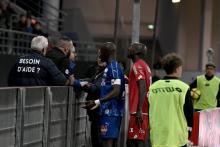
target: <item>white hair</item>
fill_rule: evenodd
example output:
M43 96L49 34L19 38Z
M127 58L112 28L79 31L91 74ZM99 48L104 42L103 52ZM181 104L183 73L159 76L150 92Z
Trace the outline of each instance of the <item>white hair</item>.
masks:
M43 49L48 47L48 39L46 37L42 36L36 36L38 37L34 37L31 42L31 48L37 50L42 51Z
M70 51L72 52L76 52L76 50L74 46L72 40L71 43L70 41L71 45Z

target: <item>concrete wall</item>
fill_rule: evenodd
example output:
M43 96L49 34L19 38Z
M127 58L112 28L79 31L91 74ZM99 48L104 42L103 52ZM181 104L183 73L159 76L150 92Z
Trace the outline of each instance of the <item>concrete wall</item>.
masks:
M213 9L212 13L213 11L212 18L213 21L212 26L212 33L211 44L211 48L213 48L215 52L215 54L214 61L218 64L217 69L219 72L220 68L220 58L218 57L220 54L220 26L219 28L220 24L220 14L219 16L220 1L218 0L213 0Z
M64 0L63 3L63 9L66 10L77 8L81 9L82 14L85 18L89 31L93 37L113 37L114 28L115 6L115 1L113 0ZM140 33L142 37L148 37L152 36L152 31L148 30L147 28L147 24L152 23L153 23L154 19L155 1L156 0L141 0L141 29ZM132 11L132 4L133 0L120 0L120 17L121 25L122 29L125 34L125 35L129 36L131 35ZM67 20L70 21L78 21L76 20Z
M213 48L215 52L214 62L216 62L218 71L220 68L220 58L218 58L220 45L219 43L220 35L220 31L219 27L220 23L220 18L219 14L220 2L219 0L182 0L181 3L176 4L172 4L171 0L159 0L158 33L158 37L162 51L162 55L171 52L177 52L184 58L184 70L202 70L207 62L206 52L208 48ZM103 0L64 0L63 5L64 10L79 8L81 12L81 17L84 17L84 24L80 23L85 28L86 32L90 38L96 37L99 38L112 38L114 30L114 21L115 1ZM147 30L147 23L154 23L155 6L156 0L141 0L141 38L151 38L154 32ZM120 16L121 28L119 34L124 37L130 39L131 37L132 4L133 0L120 0ZM71 26L71 22L69 26L67 23L67 29ZM70 21L78 21L76 19ZM159 59L155 59L156 62Z
M181 3L180 11L180 21L178 31L177 48L177 52L183 57L185 66L186 65L187 70L199 70L200 52L199 44L200 42L200 18L201 16L200 11L201 5L200 0L195 0L191 1L187 0Z
M193 1L187 0L183 1L180 3L176 4L172 4L170 0L162 0L160 1L159 10L159 19L158 24L159 30L158 35L159 33L159 39L161 46L163 54L166 54L170 52L176 52L181 55L184 60L184 67L188 70L198 70L199 64L199 46L200 24L200 5L199 0L195 0ZM187 59L191 59L192 60L187 60Z
M180 4L178 4L174 5L170 0L160 0L159 2L158 27L158 35L162 50L163 49L164 54L171 52L173 52L177 50L177 43L178 33L179 23L180 9L179 11Z

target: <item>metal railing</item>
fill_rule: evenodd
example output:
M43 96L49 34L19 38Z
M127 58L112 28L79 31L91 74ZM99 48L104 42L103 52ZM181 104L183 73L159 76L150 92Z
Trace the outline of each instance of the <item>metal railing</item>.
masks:
M30 51L30 47L31 39L36 35L28 33L12 30L4 29L0 28L0 54L19 55L26 54ZM87 42L78 42L73 40L73 41L76 45L76 49L78 58L78 61L92 61L92 62L96 61L97 48L100 47L101 43Z
M26 9L30 10L35 17L44 25L46 25L50 24L50 28L52 26L58 26L58 30L62 30L63 28L63 24L64 20L67 15L67 13L55 7L49 3L45 0L41 1L43 2L31 0L27 1L21 0L14 0L13 2L24 9ZM52 19L45 18L45 13L51 18L57 18L52 21L50 20ZM57 16L53 13L54 11L59 15ZM49 11L48 9L52 10L53 12ZM42 20L44 21L41 21Z
M0 91L0 135L0 142L1 146L8 147L40 146L45 147L53 146L72 147L88 146L89 138L87 141L86 137L89 133L86 128L87 121L86 111L80 107L80 102L84 97L76 98L72 87L27 87L25 88L19 87L17 88L1 88Z
M8 147L34 147L32 146L45 147L53 146L62 147L91 147L90 124L87 117L86 110L81 108L82 104L88 94L83 92L78 92L75 94L73 87L57 86L54 87L14 87L0 88L0 142L1 146ZM128 123L127 119L128 113L128 100L125 104L125 116L123 119L121 127L120 136L118 140L118 146L126 146L127 131ZM128 98L127 91L126 93L126 99Z
M17 31L13 30L3 29L0 28L0 53L2 54L6 54L19 55L28 53L29 51L31 39L36 35L28 33Z
M76 45L77 59L80 61L96 61L97 57L97 54L98 48L103 44L101 43L88 42L82 41L73 41Z

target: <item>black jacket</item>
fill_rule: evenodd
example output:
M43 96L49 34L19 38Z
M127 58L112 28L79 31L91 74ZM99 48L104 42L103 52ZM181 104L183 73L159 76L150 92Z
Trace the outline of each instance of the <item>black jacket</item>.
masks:
M19 57L19 58L16 62L16 63L12 68L9 74L8 79L8 85L11 86L53 86L57 85L62 86L60 85L65 85L66 78L65 77L52 61L43 56L39 51L33 50L30 54L23 56Z
M87 102L89 100L95 100L100 98L100 91L101 83L104 71L105 70L101 71L97 73L93 76L89 82L91 83L91 86L89 87L82 87L82 90L86 91L88 94L86 98ZM93 109L95 110L87 110L87 113L89 117L90 122L91 121L97 121L99 117L98 113L98 109Z
M47 52L46 57L52 60L56 65L59 70L67 77L69 76L69 59L60 49L55 47L56 48L54 48Z

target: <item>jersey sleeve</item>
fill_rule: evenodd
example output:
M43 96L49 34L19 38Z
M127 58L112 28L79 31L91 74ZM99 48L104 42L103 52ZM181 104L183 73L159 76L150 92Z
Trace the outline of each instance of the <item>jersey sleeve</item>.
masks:
M141 80L145 80L146 78L144 74L144 70L145 70L142 66L138 64L134 64L132 68L133 71L135 76L136 81Z
M121 78L122 72L122 71L119 64L116 62L114 62L110 64L109 68L109 72L111 79L112 85L121 85L121 81L122 77Z

